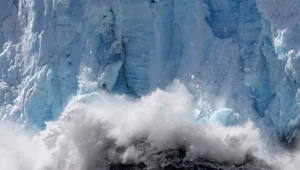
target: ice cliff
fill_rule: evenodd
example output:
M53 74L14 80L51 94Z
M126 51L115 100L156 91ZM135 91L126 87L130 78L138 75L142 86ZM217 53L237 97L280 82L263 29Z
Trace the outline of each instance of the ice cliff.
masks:
M296 0L285 1L277 0L87 0L0 0L0 117L2 121L9 120L18 122L26 127L45 128L45 121L57 119L71 98L76 95L90 93L100 89L115 93L127 94L131 96L138 97L148 94L158 87L162 89L176 79L184 82L196 99L201 98L210 102L212 112L219 109L230 108L241 116L263 121L268 126L274 127L279 136L288 143L297 136L300 118L300 48L300 2ZM204 108L199 103L199 109Z

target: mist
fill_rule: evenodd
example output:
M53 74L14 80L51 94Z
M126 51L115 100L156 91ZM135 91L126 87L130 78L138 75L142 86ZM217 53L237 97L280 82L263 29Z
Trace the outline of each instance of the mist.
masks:
M262 159L263 144L258 130L250 120L238 126L226 127L216 123L203 124L196 121L192 114L197 102L182 83L175 82L164 91L159 89L149 95L136 99L120 95L112 95L102 91L86 95L79 95L73 98L57 121L48 122L45 130L32 137L16 126L5 124L1 125L0 133L2 137L0 141L0 167L13 170L30 169L64 170L109 169L109 163L121 162L126 163L132 163L147 162L147 158L153 154L172 149L185 149L188 160L206 159L221 163L242 164L250 156Z
M114 95L101 91L86 95L78 95L71 100L59 120L47 123L46 129L33 136L12 123L1 123L0 128L0 169L21 170L25 169L40 170L86 170L109 169L110 164L121 163L133 163L137 164L142 162L150 166L154 163L149 158L157 153L175 149L182 149L186 151L186 159L193 161L201 159L222 163L236 165L242 164L250 157L260 160L264 160L277 169L283 169L296 170L298 166L299 154L294 154L287 152L282 152L275 155L268 155L259 130L250 119L245 122L235 126L223 126L217 122L203 123L196 121L193 115L197 100L190 94L183 84L177 81L164 90L158 89L152 93L139 99L135 99L122 95Z

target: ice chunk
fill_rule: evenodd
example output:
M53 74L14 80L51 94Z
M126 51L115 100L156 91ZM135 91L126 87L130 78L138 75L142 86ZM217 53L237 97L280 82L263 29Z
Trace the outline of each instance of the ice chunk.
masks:
M285 69L286 72L288 76L298 84L300 83L300 71L299 73L300 67L300 53L296 53L296 51L292 50L290 51L289 51L287 55L288 57L287 63Z
M197 108L194 110L194 116L196 119L197 121L199 119L201 111Z
M239 115L238 113L234 113L232 109L228 108L221 108L223 109L219 109L214 112L209 119L209 120L211 123L214 122L221 124L225 126L228 126L237 124L239 120Z
M254 74L247 74L245 77L244 81L245 85L249 86L250 87L256 87L258 83L258 76L257 76Z
M109 91L111 91L113 88L115 84L119 74L120 69L122 66L123 62L122 61L119 61L115 62L107 63L104 67L100 74L100 77L98 79L99 83L106 89Z

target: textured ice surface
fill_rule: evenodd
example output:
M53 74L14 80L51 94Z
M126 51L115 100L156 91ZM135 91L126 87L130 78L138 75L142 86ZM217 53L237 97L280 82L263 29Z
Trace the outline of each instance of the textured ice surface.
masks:
M114 93L123 93L133 96L139 97L152 91L158 87L163 88L176 78L185 83L197 98L201 97L210 103L210 114L219 109L230 108L244 118L263 119L267 125L275 127L278 134L288 142L297 134L300 118L300 93L299 89L300 73L299 61L300 29L299 0L284 1L280 0L182 0L178 1L160 0L72 0L0 0L0 120L12 120L29 127L43 128L46 121L58 118L73 95L89 93L105 88ZM197 116L204 113L196 112Z

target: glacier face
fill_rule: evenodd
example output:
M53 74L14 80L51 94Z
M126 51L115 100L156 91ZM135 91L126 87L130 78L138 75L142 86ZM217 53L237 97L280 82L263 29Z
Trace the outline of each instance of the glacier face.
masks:
M175 79L179 79L187 85L196 99L200 95L210 102L212 110L230 108L244 117L264 120L265 124L276 127L276 132L288 142L296 135L299 122L299 106L300 96L298 88L300 77L300 53L299 49L300 23L299 1L263 0L250 1L234 0L182 0L178 1L166 0L49 0L0 0L0 73L0 120L12 120L31 128L45 128L45 121L56 120L72 97L78 94L86 94L102 89L117 93L139 97L149 93L158 87L163 88Z

